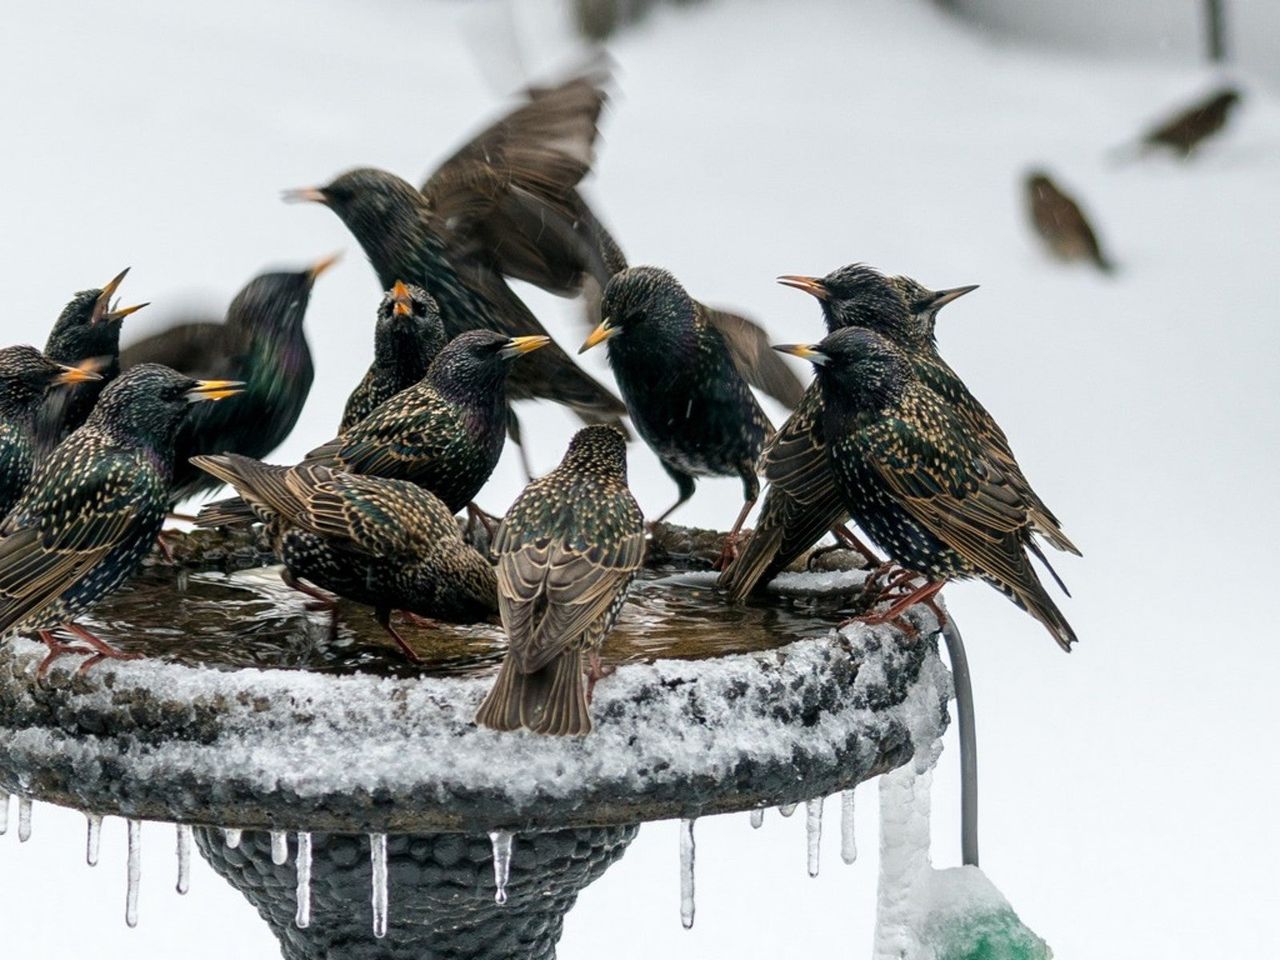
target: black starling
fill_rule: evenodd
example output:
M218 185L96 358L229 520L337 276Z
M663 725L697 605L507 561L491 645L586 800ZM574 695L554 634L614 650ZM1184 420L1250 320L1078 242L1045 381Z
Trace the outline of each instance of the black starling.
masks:
M603 675L598 652L623 605L629 586L643 563L645 544L643 517L627 485L625 438L616 428L600 425L584 428L574 437L560 466L529 485L511 506L498 532L493 549L498 558L499 609L510 646L495 684L477 712L476 723L501 731L524 726L539 734L581 735L591 731L589 704L594 683ZM590 683L583 683L584 656L591 662Z
M314 280L338 259L332 255L301 271L265 273L251 280L232 300L223 323L198 322L179 325L142 340L123 351L121 361L125 369L140 363L162 363L192 377L243 380L245 389L233 400L195 410L181 425L176 442L178 457L172 493L174 503L218 488L213 478L189 464L191 455L233 452L257 458L266 456L288 437L297 421L313 383L314 367L303 324Z
M228 381L199 381L156 364L145 364L124 372L103 392L86 422L40 463L26 491L0 526L0 633L36 631L51 650L42 671L56 654L69 650L96 654L86 665L120 653L72 621L130 578L155 542L166 515L173 472L176 432L191 402L232 396L241 385ZM54 637L53 630L63 626L91 648L69 648Z
M102 377L88 366L76 367L58 363L49 359L33 347L24 345L0 349L0 517L7 515L31 480L36 456L36 418L48 390L55 385L97 381Z
M48 396L37 420L38 451L42 455L49 452L72 431L84 423L102 391L121 369L119 339L123 319L148 304L144 303L122 308L110 302L130 268L126 268L103 287L81 291L72 298L58 317L45 345L44 354L56 362L78 367L91 360L102 378L85 382Z
M692 298L669 272L655 267L631 267L615 275L605 289L601 307L603 320L583 344L580 353L608 340L608 356L635 427L679 487L678 500L657 519L662 522L694 493L696 476L735 475L742 479L745 503L733 529L732 538L760 492L756 466L765 441L773 434L772 427L734 362L721 332L708 321L706 308Z
M530 279L557 293L570 292L585 268L580 255L567 265L547 260L559 248L557 224L578 224L583 205L574 188L589 168L602 94L589 78L531 94L530 102L477 135L437 169L420 191L390 172L369 168L350 170L323 187L288 191L286 198L320 203L335 211L360 243L385 289L398 280L421 285L437 300L447 334L452 338L470 329L489 329L509 335L547 332L507 284L503 274ZM554 345L516 370L510 385L512 400L539 397L566 404L587 420L616 419L626 411L618 399L574 364L565 351ZM582 245L574 234L564 241L581 255ZM600 274L605 268L598 262L589 271ZM512 417L513 436L519 440L518 426Z
M391 397L421 380L434 357L443 349L447 341L436 303L423 288L397 281L384 296L378 308L375 336L375 354L373 363L347 401L339 431L344 432L366 417L375 408Z
M411 482L338 472L322 465L274 466L233 454L193 458L194 464L234 487L269 527L277 554L286 567L285 581L310 593L300 579L375 609L376 618L412 660L421 658L390 623L391 610L402 610L427 618L463 623L482 621L498 611L494 569L477 550L465 543L451 512L437 497Z
M905 570L926 578L925 585L910 592L874 620L894 619L911 604L931 598L947 580L977 577L991 584L1042 623L1066 651L1077 637L1037 578L1026 553L1033 532L1027 504L999 464L989 456L988 445L945 400L919 380L908 354L869 328L840 328L815 346L784 346L777 348L814 362L823 399L823 422L829 468L847 510L861 528Z
M1062 261L1090 260L1104 273L1114 272L1114 265L1102 252L1094 230L1074 199L1064 192L1044 171L1035 170L1026 177L1026 194L1028 210L1033 227L1042 238L1052 254Z
M471 331L451 341L432 362L424 379L381 405L351 429L309 453L304 462L330 466L354 473L411 481L438 496L453 513L469 504L497 466L505 441L506 376L515 359L548 343L546 336L508 338L490 331ZM211 503L201 511L199 523L206 526L233 525L254 519L238 498Z
M1184 110L1147 132L1142 139L1142 144L1145 149L1166 148L1186 160L1202 142L1222 130L1231 111L1241 99L1241 92L1231 86L1216 92L1204 100Z

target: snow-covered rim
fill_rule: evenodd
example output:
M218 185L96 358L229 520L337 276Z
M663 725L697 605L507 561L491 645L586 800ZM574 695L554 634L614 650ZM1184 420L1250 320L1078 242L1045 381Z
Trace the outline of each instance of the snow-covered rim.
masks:
M0 653L0 728L7 727L0 756L0 784L10 790L103 813L223 825L304 829L440 829L553 827L626 822L743 809L835 792L905 762L918 744L934 739L945 726L950 680L936 653L936 622L930 612L912 611L922 634L912 641L893 628L857 626L773 650L704 660L668 660L623 666L596 690L593 733L583 738L550 738L478 729L471 721L489 678L335 676L277 669L211 670L151 660L99 665L81 679L57 668L42 686L33 677L44 648L20 637Z

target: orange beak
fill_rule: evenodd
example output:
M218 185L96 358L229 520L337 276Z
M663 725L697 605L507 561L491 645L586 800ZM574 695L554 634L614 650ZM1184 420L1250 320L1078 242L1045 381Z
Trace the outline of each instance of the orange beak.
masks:
M777 278L779 283L801 290L821 300L827 300L830 295L828 290L819 278L801 275L784 275Z

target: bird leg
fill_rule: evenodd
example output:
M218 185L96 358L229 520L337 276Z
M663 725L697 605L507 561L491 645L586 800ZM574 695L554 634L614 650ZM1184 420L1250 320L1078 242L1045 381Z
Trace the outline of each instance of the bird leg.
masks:
M286 567L281 572L281 578L286 585L314 599L304 606L309 610L326 610L332 612L336 621L337 600L331 596L305 583L297 577Z
M159 551L167 563L172 564L176 563L172 548L165 537L165 533L162 529L156 536L156 546Z
M478 521L485 529L488 539L492 542L501 519L485 511L473 502L467 504L466 511L468 519L465 535L470 542L475 525Z
M407 610L401 610L400 612L404 619L408 622L419 628L434 629L438 629L440 626L439 622L430 618L417 614Z
M586 699L589 705L593 699L594 688L599 680L611 675L616 671L616 665L605 666L602 662L598 649L593 649L589 656L588 684L586 694Z
M396 642L408 658L415 663L422 663L423 659L408 643L390 622L390 608L375 608L375 618L379 624Z
M37 631L40 640L45 644L49 651L39 664L36 673L37 680L43 680L49 668L56 659L65 654L79 654L88 655L93 653L92 649L64 643L57 638L51 629Z
M740 536L740 530L756 501L753 499L745 501L731 529L725 538L721 555L713 569L723 571L735 560L738 554L737 546Z
M67 622L63 627L89 646L87 648L63 643L57 640L50 630L39 631L39 635L50 651L37 669L37 677L42 678L51 664L59 656L66 653L91 654L77 669L77 675L82 674L94 665L106 659L127 660L139 659L143 655L119 650L74 622Z
M884 562L865 544L843 524L837 524L831 528L830 532L837 542L833 544L820 547L811 551L806 561L806 569L812 571L816 559L831 552L851 550L858 552L867 562L868 567L875 569L884 566Z
M917 603L922 603L930 607L938 617L940 624L945 625L946 619L934 600L935 596L945 584L945 580L928 581L897 599L884 611L858 615L840 624L840 628L855 622L873 625L893 623L913 637L919 634L916 628L902 619L911 606ZM904 582L900 576L895 582L895 586Z

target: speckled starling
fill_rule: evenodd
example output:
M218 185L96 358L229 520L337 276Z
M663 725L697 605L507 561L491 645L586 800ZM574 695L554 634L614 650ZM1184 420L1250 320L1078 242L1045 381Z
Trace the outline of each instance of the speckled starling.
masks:
M608 357L635 427L679 487L678 500L657 518L662 522L694 493L696 476L736 475L742 479L745 504L733 529L734 534L759 494L756 461L773 428L731 357L723 335L708 319L706 308L692 298L669 272L655 267L633 267L616 274L606 287L601 307L603 321L581 346L584 351L607 341Z
M181 425L176 442L178 457L173 487L173 503L216 489L218 485L209 475L189 464L191 455L234 452L253 457L265 457L288 437L299 417L313 382L314 368L303 324L314 280L338 259L332 255L303 270L265 273L252 279L232 300L223 323L198 322L180 325L149 337L127 348L121 356L125 369L140 363L162 363L192 377L243 380L245 390L230 401L193 410Z
M379 303L375 333L375 356L372 364L347 401L339 432L348 430L389 398L421 380L431 362L447 343L438 308L434 300L423 288L397 281Z
M1062 261L1089 260L1104 272L1111 273L1115 265L1103 254L1094 230L1075 200L1061 189L1044 171L1035 170L1026 177L1026 201L1032 225L1053 255Z
M1163 147L1169 149L1185 160L1207 139L1222 130L1231 111L1241 99L1241 91L1232 87L1226 87L1214 93L1204 100L1189 107L1151 129L1142 138L1142 145L1148 149Z
M0 349L0 518L8 513L30 482L36 457L36 418L48 390L55 385L89 382L102 379L90 366L76 367L54 362L33 347L24 345Z
M389 621L392 610L403 610L427 618L463 623L482 621L498 611L494 570L479 552L465 543L452 514L438 498L411 482L341 472L315 463L292 467L272 466L235 454L194 458L194 464L234 487L270 528L277 555L286 566L285 581L306 590L300 579L375 609L376 618L412 660L420 657Z
M420 284L437 300L447 334L452 338L469 329L488 329L511 335L547 332L507 284L503 273L535 281L557 293L568 292L582 268L578 261L566 266L550 262L555 223L573 224L580 200L573 189L588 170L602 95L587 81L538 92L527 104L480 133L436 169L421 191L389 172L370 168L350 170L324 186L287 192L286 198L321 203L334 211L360 243L385 289L398 280ZM626 411L618 399L574 364L565 351L554 345L516 370L510 386L511 399L539 397L566 404L587 420L615 419ZM519 441L518 425L512 417L513 436ZM548 226L540 233L536 228L540 221Z
M880 334L862 327L839 329L815 345L784 346L777 348L814 362L823 399L823 427L829 468L847 510L861 528L905 570L926 577L926 584L895 603L884 619L936 593L947 580L977 577L991 584L1042 623L1066 651L1076 636L1037 578L1026 553L1033 532L1027 504L987 448L956 410L918 379L908 355Z
M510 508L497 534L494 551L498 558L499 609L510 645L496 682L477 713L476 723L502 731L525 727L539 734L580 735L591 731L589 708L592 686L603 674L598 651L624 604L627 591L643 562L645 541L642 515L627 485L625 438L616 428L592 425L575 435L561 464L548 475L530 484ZM591 662L590 683L584 684L584 657Z
M121 370L119 342L122 320L148 304L144 303L122 308L111 301L128 272L127 267L103 287L80 291L70 300L57 319L45 345L44 354L56 362L78 367L91 360L101 377L49 395L37 419L37 439L39 455L45 455L72 431L84 423L103 389Z
M156 364L144 364L123 373L103 392L86 422L40 463L26 491L0 526L0 633L36 631L51 649L50 658L67 649L51 632L62 626L90 647L72 650L95 653L94 660L119 653L73 621L131 577L155 542L167 511L173 472L176 432L191 402L234 395L240 385L227 381L199 381Z

